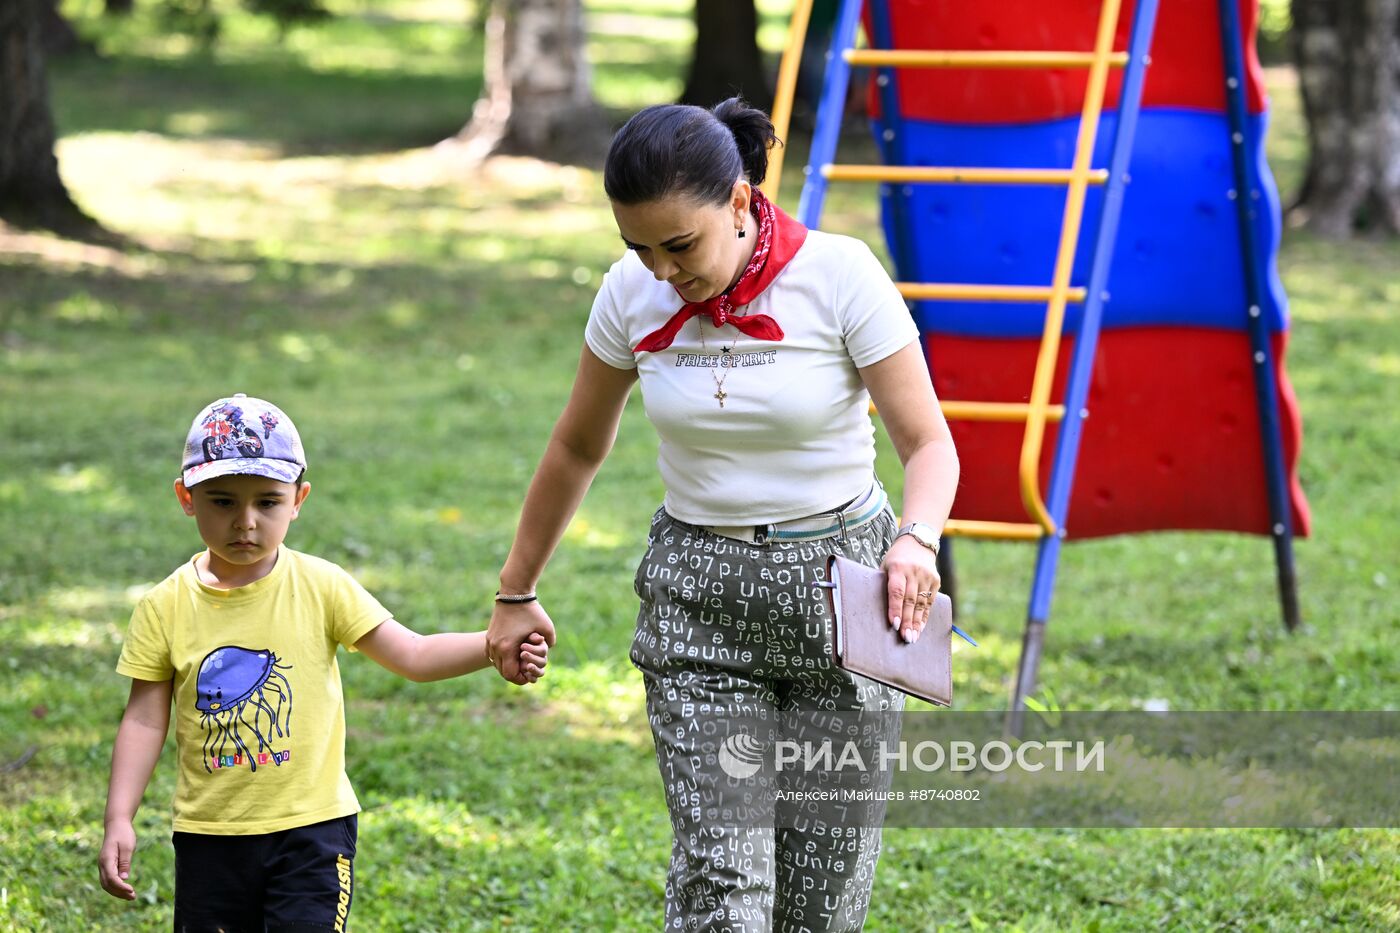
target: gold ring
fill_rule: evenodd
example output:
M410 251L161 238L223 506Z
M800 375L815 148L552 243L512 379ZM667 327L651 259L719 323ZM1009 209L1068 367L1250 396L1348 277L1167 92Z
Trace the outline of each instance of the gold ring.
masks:
M934 591L921 591L916 595L921 599L931 599L934 594Z

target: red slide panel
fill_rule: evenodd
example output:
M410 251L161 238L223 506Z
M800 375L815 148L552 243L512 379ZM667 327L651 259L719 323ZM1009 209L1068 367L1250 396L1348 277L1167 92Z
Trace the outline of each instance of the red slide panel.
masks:
M1256 407L1249 339L1246 333L1200 328L1143 327L1102 332L1096 357L1067 525L1069 539L1164 529L1205 529L1268 534L1270 525L1262 439ZM1014 402L1027 402L1039 343L1038 339L998 339L929 335L926 339L939 399ZM952 517L963 519L1020 522L1029 520L1020 500L1018 470L1023 424L951 421L962 469ZM1295 535L1308 536L1311 518L1295 472L1302 434L1298 406L1283 365L1288 334L1280 332L1273 341L1285 457ZM1052 399L1061 399L1074 339L1068 336L1062 343ZM1053 423L1047 429L1041 465L1041 489L1046 490L1058 429Z

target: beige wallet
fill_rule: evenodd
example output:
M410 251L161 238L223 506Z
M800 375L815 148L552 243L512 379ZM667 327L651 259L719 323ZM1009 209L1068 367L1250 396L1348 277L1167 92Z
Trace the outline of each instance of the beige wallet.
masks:
M942 593L936 595L924 630L913 644L906 643L888 622L886 573L837 555L828 558L826 588L834 618L834 658L839 667L940 706L952 706L951 662L952 608L950 599Z

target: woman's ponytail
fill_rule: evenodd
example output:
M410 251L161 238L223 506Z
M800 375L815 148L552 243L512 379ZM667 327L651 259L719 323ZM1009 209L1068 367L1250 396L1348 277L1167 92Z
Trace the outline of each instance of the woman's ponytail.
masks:
M760 110L749 106L740 97L733 97L713 107L711 111L715 118L728 127L734 138L748 180L755 186L761 185L766 176L770 148L779 143L773 124L767 114Z

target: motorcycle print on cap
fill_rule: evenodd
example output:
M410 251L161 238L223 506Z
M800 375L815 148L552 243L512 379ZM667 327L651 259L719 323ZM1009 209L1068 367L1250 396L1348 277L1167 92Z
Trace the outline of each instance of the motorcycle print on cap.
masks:
M230 400L213 407L202 423L205 434L202 445L206 462L229 457L257 457L263 454L264 444L256 429L243 422L243 409ZM265 430L264 438L270 436L277 423L276 417L266 413L261 419Z

